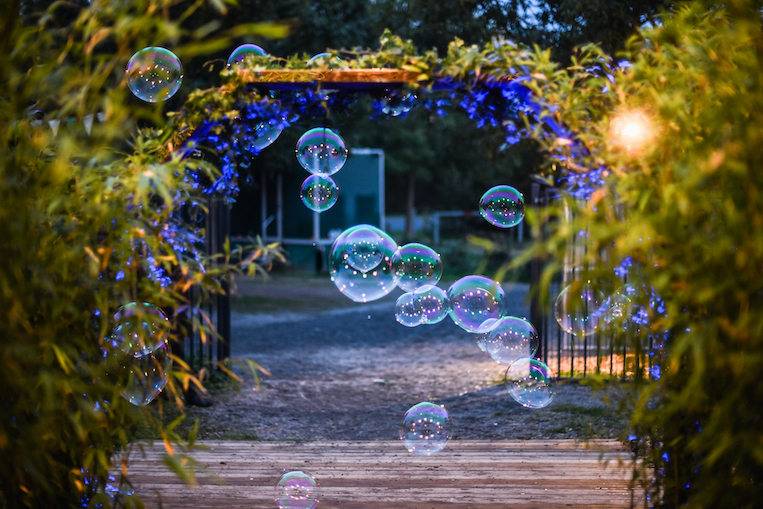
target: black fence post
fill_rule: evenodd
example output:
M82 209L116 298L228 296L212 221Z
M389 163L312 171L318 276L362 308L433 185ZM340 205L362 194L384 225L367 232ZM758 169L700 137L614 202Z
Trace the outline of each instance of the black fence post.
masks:
M535 356L538 360L543 358L545 343L547 343L547 333L545 319L545 314L541 306L538 292L533 292L530 303L530 322L535 326L539 336L538 347ZM531 289L537 285L540 281L543 268L541 260L534 257L530 264L530 269ZM541 194L540 184L536 183L532 183L531 188L531 205L535 207L543 205L543 200ZM543 230L541 227L541 235L543 235Z

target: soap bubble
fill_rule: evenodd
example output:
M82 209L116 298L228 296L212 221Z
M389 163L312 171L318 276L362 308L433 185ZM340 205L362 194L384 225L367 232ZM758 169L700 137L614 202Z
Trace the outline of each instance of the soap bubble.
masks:
M338 196L338 188L334 180L327 176L323 175L311 175L302 183L301 192L301 199L306 207L316 212L323 212L331 208L337 202Z
M395 317L398 322L403 325L409 327L414 327L420 325L423 319L422 309L420 303L415 297L413 293L405 293L397 299L394 307Z
M331 175L340 170L347 160L348 155L344 141L340 136L329 128L319 127L308 130L297 141L296 156L301 166L311 173L316 174Z
M130 59L126 67L127 83L129 88L136 97L147 102L154 103L166 100L173 96L180 88L183 78L183 69L179 58L169 50L159 47L149 47L135 53Z
M398 249L393 258L393 269L399 279L398 286L404 290L410 292L423 285L435 285L439 282L443 269L443 265L439 255L429 247L418 243L409 243Z
M380 98L379 103L380 108L383 113L394 117L399 116L410 111L413 107L416 100L416 96L410 92L393 89L386 89L383 96Z
M278 124L273 125L268 122L259 122L249 134L251 138L246 149L257 155L260 151L269 146L279 137L283 130L283 129L278 128Z
M375 228L356 228L346 236L345 244L348 248L345 257L350 266L365 273L377 266L384 259L384 239L377 233Z
M423 324L435 324L440 322L447 316L449 309L449 303L447 293L442 289L436 286L430 285L425 285L416 289L413 293L421 308Z
M397 279L392 270L392 257L397 249L397 245L388 234L371 225L359 225L346 230L335 239L329 255L329 268L332 281L342 293L355 302L368 302L376 300L388 294L396 287ZM378 246L381 256L381 261L373 268L365 272L354 267L348 261L354 245L347 241L351 234L361 229L367 229L379 236L382 241Z
M172 360L169 354L169 345L165 341L153 350L139 349L134 352L126 367L129 372L128 381L121 395L128 401L134 405L139 406L147 405L156 398L168 382L168 373L172 365Z
M537 350L539 343L539 337L537 331L531 323L521 318L508 316L500 319L493 324L486 341L486 352L499 363L508 366L522 358L531 357Z
M614 291L616 292L606 299L602 305L602 316L608 325L615 323L624 325L630 318L635 310L635 307L632 301L634 297L635 291L630 285L625 285Z
M524 219L524 200L522 194L513 187L506 185L499 185L490 189L484 194L480 200L479 206L482 217L492 225L502 228L509 228L517 225Z
M602 305L604 299L602 293L595 290L588 284L573 283L562 290L555 301L555 316L558 323L565 332L582 337L595 333L604 316Z
M306 68L319 67L322 65L324 65L330 69L335 69L341 67L342 59L337 56L332 57L332 53L324 52L315 55L309 59L306 63Z
M489 318L498 319L505 315L506 309L506 298L505 293L499 283L482 276L470 275L462 278L451 285L447 292L450 305L449 313L454 322L468 332L478 332L481 325Z
M138 352L149 353L155 350L164 344L169 336L170 330L170 323L164 312L154 305L144 302L131 302L119 308L113 316L114 326L111 338L114 346L131 355Z
M452 433L452 422L446 409L442 406L427 402L422 402L410 408L406 413L400 425L399 436L408 451L420 455L432 455L444 449Z
M230 67L236 64L242 64L248 55L259 56L263 56L267 55L264 49L257 45L251 44L243 44L235 49L228 58L227 65Z
M525 358L517 361L508 368L505 379L507 390L514 400L523 406L530 408L542 408L550 404L554 398L556 389L556 384L553 373L547 365L538 359Z
M483 352L487 352L487 340L488 340L490 331L495 327L499 320L494 318L489 318L483 322L475 333L475 338L477 345Z
M282 475L279 479L275 487L275 501L280 509L313 509L318 505L320 494L320 488L316 479L310 475L302 471L292 471Z

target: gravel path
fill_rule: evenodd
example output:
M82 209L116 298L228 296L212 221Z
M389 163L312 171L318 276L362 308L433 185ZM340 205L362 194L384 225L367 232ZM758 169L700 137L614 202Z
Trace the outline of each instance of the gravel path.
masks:
M611 408L602 406L600 396L592 396L589 388L571 384L557 385L557 397L548 408L533 410L519 406L496 381L502 380L506 369L478 349L473 337L447 319L438 324L407 328L394 321L393 306L398 292L370 304L355 305L340 294L329 281L274 279L267 283L238 280L234 299L263 296L275 300L288 298L290 302L304 302L295 310L265 314L235 312L232 316L232 357L252 359L270 371L257 391L252 381L245 382L240 393L230 391L214 394L215 405L209 408L188 408L191 423L197 417L201 422L200 438L291 440L337 439L354 440L384 440L396 438L399 420L410 406L425 400L445 405L455 423L455 439L501 439L618 437L623 428ZM504 285L509 301L510 314L525 316L529 313L524 303L527 285Z

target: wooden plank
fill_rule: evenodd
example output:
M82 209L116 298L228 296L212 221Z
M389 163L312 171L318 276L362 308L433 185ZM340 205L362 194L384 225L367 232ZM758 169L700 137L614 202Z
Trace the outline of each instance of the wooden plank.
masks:
M195 451L197 484L189 488L160 464L165 453L162 444L146 445L144 458L133 454L129 469L130 480L149 507L178 508L274 508L274 486L283 471L303 470L315 476L321 485L322 497L318 508L421 509L496 509L500 507L523 509L540 508L591 508L610 509L630 507L632 493L628 486L632 471L627 467L631 457L617 441L592 441L587 444L570 440L547 440L543 441L452 441L445 450L433 456L423 457L409 454L398 441L361 442L339 441L298 443L290 442L201 442L204 449ZM609 461L606 466L601 463L602 458Z
M395 69L374 68L369 69L322 70L300 69L277 69L254 71L244 69L237 72L246 83L261 84L286 83L310 83L314 82L335 83L399 84L418 81L419 74Z

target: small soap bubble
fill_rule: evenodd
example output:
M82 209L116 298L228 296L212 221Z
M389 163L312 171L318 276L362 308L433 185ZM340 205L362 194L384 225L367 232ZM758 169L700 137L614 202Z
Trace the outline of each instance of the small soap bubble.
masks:
M263 56L267 55L264 49L257 45L251 44L243 44L235 49L228 58L227 65L230 67L234 65L243 63L247 56Z
M374 229L364 228L359 228L347 234L345 244L347 246L346 259L348 264L352 267L365 273L377 266L384 259L384 239Z
M314 174L331 175L340 170L347 160L348 154L344 140L336 133L329 128L319 127L308 130L297 141L296 156L298 161L304 169Z
M292 471L282 475L279 479L275 487L275 501L280 509L314 509L318 504L320 496L320 488L316 479L312 476L302 471Z
M393 269L398 279L398 286L404 290L410 292L423 285L436 285L440 280L443 269L443 264L439 255L430 247L417 243L409 243L399 248L393 258Z
M513 187L506 185L499 185L490 189L484 194L480 200L479 207L482 217L491 224L500 228L509 228L517 225L524 219L524 200L522 194Z
M478 332L481 325L490 318L498 319L506 314L506 295L500 284L486 277L474 275L470 275L462 278L451 285L447 293L450 304L449 314L455 323L468 332Z
M250 140L246 149L257 155L260 151L274 143L283 130L278 127L278 124L273 125L268 122L259 122L250 133Z
M446 291L434 285L425 285L416 289L413 293L421 308L423 324L435 324L440 322L448 315L449 307L448 297Z
M335 239L330 252L328 261L331 279L342 293L355 302L368 302L376 300L389 294L397 286L397 279L392 270L392 258L397 249L397 245L387 233L371 225L357 225L344 231ZM382 242L378 246L381 256L381 261L374 267L366 271L360 270L349 263L354 244L346 240L354 233L365 228L380 237Z
M487 352L487 342L489 335L490 331L495 327L499 320L494 318L489 318L483 322L475 333L475 338L477 345L483 352Z
M327 52L323 52L315 55L308 60L306 64L306 68L313 68L322 66L326 66L330 69L340 68L342 64L342 59L337 56L332 56L332 54Z
M144 406L149 404L161 393L168 381L168 373L172 365L172 360L169 354L169 344L165 342L152 351L139 350L135 352L125 367L129 372L127 384L120 395L135 406Z
M134 95L141 100L152 103L164 101L176 94L182 84L183 76L182 64L177 56L167 49L159 47L149 47L135 53L130 59L126 68L127 84Z
M379 100L382 112L387 115L395 117L408 112L413 108L416 100L416 96L410 92L393 89L386 89L383 95Z
M445 448L452 434L452 422L446 409L442 406L429 402L422 402L410 408L406 413L400 425L399 436L408 451L415 454L428 456L439 452Z
M131 302L119 308L113 316L114 327L111 337L114 346L131 355L138 352L149 353L155 350L164 344L169 336L171 325L165 313L155 305L144 302Z
M602 306L604 300L603 295L587 284L573 283L564 288L555 301L555 316L558 323L565 332L582 337L595 333L604 317Z
M316 212L323 212L334 206L338 198L338 188L334 180L327 176L323 175L310 175L302 184L300 198L307 208Z
M397 299L394 307L395 317L398 322L403 325L409 327L415 327L422 324L423 318L422 309L420 304L413 293L405 293Z
M500 319L492 325L486 341L486 351L494 360L503 365L510 366L520 359L533 356L539 346L539 337L537 331L530 322L518 317L507 316Z
M525 358L517 361L508 368L505 379L506 388L513 399L523 406L530 408L542 408L548 406L555 397L556 385L554 375L550 368L540 360L529 358Z

